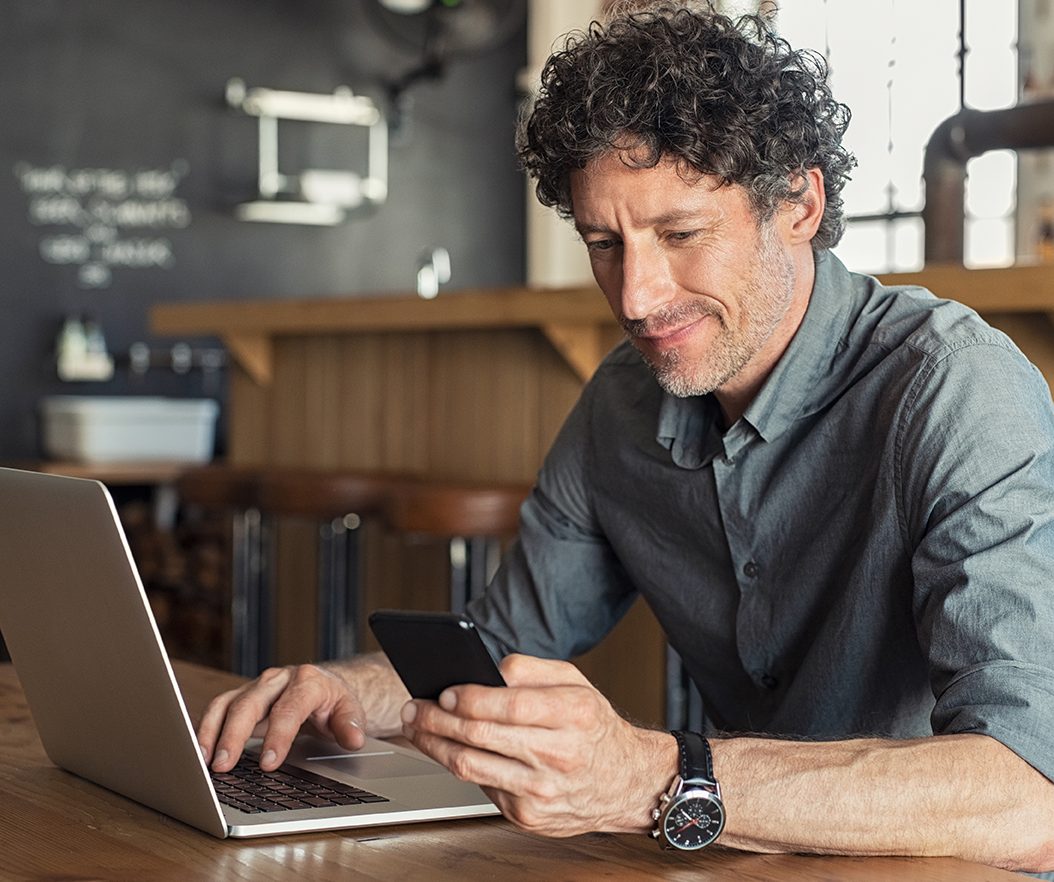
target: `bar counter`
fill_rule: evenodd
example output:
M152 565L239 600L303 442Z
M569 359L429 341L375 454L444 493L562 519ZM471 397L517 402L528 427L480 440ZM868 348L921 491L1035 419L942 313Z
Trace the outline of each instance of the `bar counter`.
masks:
M431 302L407 295L167 304L153 308L152 331L162 335L220 337L232 355L229 425L230 461L237 465L290 465L407 471L439 479L486 481L530 481L586 379L621 334L599 290L589 287L556 290L509 288L443 293ZM962 300L1009 333L1051 381L1054 371L1054 266L967 270L956 266L935 266L921 272L883 277L890 284L922 284L941 296ZM582 668L621 708L637 719L659 723L664 717L664 639L652 615L639 604L604 644L581 661ZM280 565L279 615L285 629L279 636L279 661L310 658L314 612L309 599L289 586L306 584L309 556L286 555L288 563ZM424 606L430 601L412 584L430 578L391 560L372 605Z

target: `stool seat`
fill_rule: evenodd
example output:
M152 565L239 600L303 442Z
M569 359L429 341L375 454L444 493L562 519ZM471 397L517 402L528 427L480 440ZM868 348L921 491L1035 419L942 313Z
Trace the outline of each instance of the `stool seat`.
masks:
M493 484L422 481L397 487L385 504L384 515L389 526L398 532L448 539L450 563L450 609L460 613L471 600L482 595L497 568L501 553L501 537L510 537L518 531L519 508L531 489L528 484Z
M384 509L385 518L392 527L400 532L426 534L438 536L508 536L517 532L520 506L530 491L531 484L482 484L451 482L418 482L398 487L388 499Z
M259 474L256 489L258 509L268 519L299 518L314 521L317 528L317 656L323 660L345 657L357 651L362 617L360 590L363 565L362 527L369 516L380 512L387 497L411 478L404 473L347 469L270 466Z
M189 468L181 473L176 482L177 491L181 501L210 509L245 509L255 507L257 503L257 487L261 470L257 467L228 465L219 463Z
M380 510L386 498L396 486L411 479L405 474L395 473L270 467L260 473L257 483L258 505L262 511L285 516L298 516L327 520L353 513L372 513Z

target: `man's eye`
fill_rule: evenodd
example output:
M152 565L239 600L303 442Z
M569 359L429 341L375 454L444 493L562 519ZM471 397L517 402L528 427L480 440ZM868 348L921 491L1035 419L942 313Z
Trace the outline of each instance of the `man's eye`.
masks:
M667 234L667 238L673 241L686 241L695 237L699 231L695 230L688 230L686 231L674 231Z
M599 240L591 241L586 243L587 249L591 252L599 252L611 250L613 248L618 244L615 240L607 239L605 240Z

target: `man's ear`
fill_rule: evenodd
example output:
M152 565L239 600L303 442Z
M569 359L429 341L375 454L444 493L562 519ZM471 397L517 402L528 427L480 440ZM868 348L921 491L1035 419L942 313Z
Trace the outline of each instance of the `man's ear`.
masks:
M818 167L807 170L793 181L794 189L806 188L799 198L786 206L785 221L787 234L791 244L809 242L814 238L823 216L826 204L823 173Z

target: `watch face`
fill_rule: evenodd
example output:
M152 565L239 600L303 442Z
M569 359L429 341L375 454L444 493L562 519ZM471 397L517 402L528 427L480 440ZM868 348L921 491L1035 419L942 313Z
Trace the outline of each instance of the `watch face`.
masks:
M662 822L662 831L666 840L674 847L686 850L700 849L712 843L720 833L724 824L724 810L717 798L705 791L693 790L677 796L664 816Z

